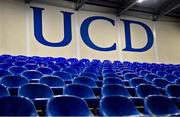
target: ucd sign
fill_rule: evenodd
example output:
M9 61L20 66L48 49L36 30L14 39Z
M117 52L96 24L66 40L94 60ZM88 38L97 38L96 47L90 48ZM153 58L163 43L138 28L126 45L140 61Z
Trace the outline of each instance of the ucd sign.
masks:
M150 49L153 45L154 39L152 31L149 27L149 26L141 22L137 21L134 21L122 19L120 20L123 21L125 30L125 38L126 46L123 50L123 51L138 52L144 52ZM43 8L35 7L30 7L33 9L34 23L34 35L37 41L42 44L47 46L54 47L62 47L66 46L71 43L72 37L72 30L71 17L74 13L63 11L61 11L59 12L63 14L64 22L64 38L61 42L55 43L47 41L47 39L45 39L43 35L42 24L42 11L46 9ZM89 17L83 21L80 27L80 34L84 43L89 47L95 50L100 51L111 51L116 50L116 43L115 43L111 46L106 48L100 47L91 41L91 38L90 38L88 29L92 22L94 22L97 20L102 20L107 22L108 23L112 24L112 26L115 26L115 20L102 16L92 16L90 17ZM133 48L131 42L131 24L135 24L140 26L143 27L146 33L147 37L147 41L146 45L143 46L145 47L139 48Z

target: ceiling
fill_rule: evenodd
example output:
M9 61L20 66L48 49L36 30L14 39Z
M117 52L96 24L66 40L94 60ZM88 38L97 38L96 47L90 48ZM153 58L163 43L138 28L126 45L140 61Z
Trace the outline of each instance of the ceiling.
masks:
M139 0L25 0L26 3L35 2L39 2L51 4L54 4L58 6L66 6L66 4L70 4L71 8L75 9L76 10L87 9L87 6L92 6L88 9L94 9L95 6L97 11L98 11L98 8L96 7L106 8L108 13L108 11L117 15L118 16L120 16L125 14L128 12L138 13L142 13L146 15L150 15L152 19L153 20L155 21L160 19L160 18L165 16L169 17L178 18L180 21L180 0L144 0L144 1L140 3L136 2Z

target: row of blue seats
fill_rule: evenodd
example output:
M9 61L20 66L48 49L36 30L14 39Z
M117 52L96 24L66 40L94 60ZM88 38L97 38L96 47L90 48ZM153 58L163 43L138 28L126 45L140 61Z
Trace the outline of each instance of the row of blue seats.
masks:
M125 96L134 99L135 102L137 98L141 104L141 106L144 98L150 95L163 95L170 97L171 98L180 98L180 85L168 85L165 90L165 93L163 94L162 93L158 88L153 85L141 84L137 86L136 91L136 96L132 97L128 91L129 90L121 85L114 84L104 85L101 89L100 87L101 93L97 96L96 96L92 89L88 86L83 84L68 84L70 85L66 85L63 89L63 93L62 91L61 95L73 95L78 96L82 98L89 99L95 99L99 100L99 98L106 96L118 95L123 96ZM53 87L51 88L48 86L44 84L36 84L28 83L30 84L25 84L23 85L18 88L14 88L19 93L16 95L20 96L24 96L27 97L31 99L42 98L49 98L55 96L54 94ZM0 85L0 96L5 96L10 95L9 93L9 89L4 86L5 85ZM98 105L95 105L95 107L98 107Z
M175 71L179 71L179 65L165 64L158 64L152 63L154 64L146 63L141 63L133 62L135 63L126 62L122 63L119 61L114 61L112 64L111 61L106 60L102 62L99 60L94 60L90 62L88 59L83 59L78 61L76 58L66 59L61 57L61 58L44 57L36 57L14 56L9 55L7 56L1 55L3 56L0 56L1 59L3 59L7 60L5 61L2 60L2 62L18 61L24 61L22 60L26 59L24 60L29 59L32 61L29 63L38 63L36 62L41 61L43 63L48 63L50 60L52 64L57 63L64 63L65 65L74 64L79 62L84 63L87 65L90 65L88 64L92 63L91 65L103 67L105 66L106 68L106 66L111 67L112 65L115 66L120 66L124 65L128 67L130 67L135 70L135 68L139 67L140 68L144 68L148 70L152 69L152 71L153 73L157 71L157 70L161 70L162 71L167 70L167 72L170 71L174 70ZM20 63L16 65L21 65L29 62L25 61L25 63ZM96 64L98 65L93 65ZM65 62L66 61L68 62Z
M77 64L76 68L69 66L65 66L68 68L63 68L63 71L65 71L71 74L72 75L76 75L79 73L77 72L82 72L82 69L87 72L92 72L97 75L101 75L107 73L116 73L123 74L123 75L128 72L130 73L134 73L139 75L143 77L147 74L145 73L151 73L151 72L151 71L141 68L137 68L135 69L129 68L125 66L120 66L115 68L107 68L106 66L104 70L104 68L98 69L98 68L93 66L92 68L90 67L86 67L78 66ZM14 66L6 63L2 63L1 65L0 63L0 69L2 69L6 70L10 67L14 67L9 70L9 71L13 73L13 74L17 74L21 73L25 70L34 70L36 69L44 74L52 74L53 70L56 71L61 71L62 69L62 68L55 65L47 66L46 67L42 66L37 67L37 65L33 64L26 64L26 62L24 67L20 66ZM160 77L165 77L167 75L175 75L173 76L178 77L180 76L180 72L178 71L174 71L171 73L170 73L163 71L157 71L157 72L153 73ZM78 70L81 69L80 71Z
M14 85L20 85L21 81L22 83L27 82L33 82L38 83L36 82L44 83L48 84L50 86L59 87L63 87L65 84L70 83L78 83L85 84L91 87L100 87L105 84L119 84L127 86L135 87L140 84L153 84L158 87L160 88L164 88L169 84L180 84L180 80L179 78L175 79L173 79L173 77L160 78L157 76L153 74L148 74L144 77L146 78L138 77L136 76L138 75L131 73L126 73L124 77L123 76L119 76L115 74L106 74L103 80L93 80L95 79L89 76L83 75L84 73L81 74L81 75L74 78L71 77L70 74L69 74L65 72L55 72L52 76L46 75L48 76L44 76L40 74L36 71L27 71L23 72L21 76L17 75L10 75L9 72L2 70L0 70L1 75L0 80L1 81L8 85L14 82L13 86ZM92 75L90 74L88 74L88 75ZM170 78L169 79L169 80L166 79ZM171 79L171 83L170 81Z
M62 77L54 76L45 76L38 79L30 80L29 80L25 77L21 76L17 76L7 75L2 77L1 76L0 83L3 84L8 87L18 87L24 84L31 83L42 83L46 84L51 87L64 87L66 83L67 84L75 83L84 84L90 87L96 88L101 87L104 85L111 84L117 84L122 85L126 87L135 87L139 85L140 84L152 84L157 87L160 88L164 89L167 85L172 84L176 84L174 83L172 83L164 79L160 78L154 78L154 81L153 79L152 83L145 80L146 79L140 78L135 77L129 80L123 80L119 78L107 78L102 81L96 81L88 77L83 76L77 77L72 80L69 82L64 82L64 79L60 78ZM180 79L179 79L175 81L177 82L176 83L179 84Z
M112 64L111 61L106 60L102 62L99 60L94 60L90 62L88 59L83 59L79 61L75 58L67 59L61 57L61 58L43 57L36 57L38 56L33 57L19 56L3 55L3 57L1 56L0 58L2 58L13 61L18 60L29 59L31 60L32 58L34 62L31 63L37 63L39 61L43 62L41 63L46 63L50 61L51 61L52 65L54 63L62 63L66 65L67 64L75 64L79 67L80 66L84 66L83 64L90 66L101 68L104 67L106 68L111 67L117 67L124 66L129 68L135 71L136 69L139 70L139 69L143 70L148 70L152 72L153 73L155 73L160 70L161 71L166 71L166 72L171 74L174 70L174 72L179 71L179 65L165 64L158 64L152 63L154 64L146 63L141 63L133 62L135 63L125 62L121 63L120 61L114 61ZM76 64L76 63L80 62L80 64ZM65 62L66 61L68 62Z
M94 95L96 94L92 90L97 88L92 88L86 85L82 84L69 84L65 86L60 88L56 87L49 87L48 85L41 83L27 83L29 84L24 84L18 87L6 87L5 85L1 84L1 92L0 92L3 96L4 95L4 92L7 92L5 94L9 94L7 89L14 89L18 91L18 96L21 91L25 90L24 92L29 95L35 96L34 95L33 90L44 93L53 92L52 89L63 89L63 94L69 94L65 92L70 92L70 94L74 94L73 93L81 95L85 95L89 96L92 95L92 98L98 98ZM156 86L148 84L140 84L135 88L136 92L136 96L135 94L134 97L139 96L137 97L145 98L146 96L155 94L160 95L166 95L170 97L175 97L179 98L180 96L180 85L171 84L166 86L164 94L161 89L160 91ZM129 93L128 87L125 87L121 85L115 84L106 84L108 85L103 85L103 87L102 88L98 88L100 91L98 96L103 96L112 95L123 95L127 97L132 97L131 93ZM29 93L26 93L27 92Z
M66 68L71 66L73 66L71 67L77 70L78 70L85 67L91 67L87 69L91 70L91 68L95 68L96 69L91 71L93 71L97 70L98 73L100 69L100 72L103 72L108 70L108 72L110 68L114 70L111 70L111 72L121 70L128 70L133 71L139 73L140 73L140 70L144 70L144 72L151 72L156 74L160 76L162 76L170 74L179 75L179 70L180 72L179 68L177 69L173 69L173 67L170 71L170 69L160 70L152 68L154 69L148 69L140 67L130 67L125 65L115 66L114 65L108 66L99 66L99 64L95 65L97 66L91 65L92 64L87 65L83 63L79 64L78 63L73 65L69 64L69 65L63 63L59 64L55 65L57 64L47 65L41 65L33 63L29 63L23 62L22 64L22 61L19 61L15 63L5 63L7 62L0 63L0 69L4 69L6 70L10 67L14 66L23 67L24 69L33 70L37 69L39 67L49 67L49 68L54 70L57 71L63 68ZM104 69L106 70L103 70Z
M100 101L99 115L104 116L153 116L167 116L169 115L174 116L178 116L180 115L180 111L176 106L172 100L164 96L159 96L154 95L146 97L144 102L146 114L143 114L138 111L131 100L123 96L111 96L103 97ZM94 116L93 114L88 107L87 103L81 98L74 96L57 96L59 97L54 97L49 99L47 103L46 114L46 116ZM38 116L38 114L32 101L27 98L21 97L6 96L0 98L0 116Z
M92 116L93 114L96 116L100 115L107 116L126 116L130 115L134 116L137 115L141 116L148 115L159 115L163 116L168 115L174 115L178 116L179 112L176 106L179 106L180 102L179 98L180 90L179 85L180 69L180 65L147 63L143 63L133 62L135 63L115 61L112 63L109 59L102 62L99 60L94 60L90 61L87 59L78 60L75 58L67 59L63 58L41 57L36 56L34 57L4 55L0 57L0 76L2 70L1 83L8 95L2 95L2 99L4 96L13 97L8 94L15 89L17 92L17 98L21 98L26 97L36 106L35 115L37 114L37 110L44 110L48 116L76 116ZM76 98L83 101L87 104L82 108L87 108L86 114L81 111L84 110L78 108L74 109L72 105L79 105L71 101ZM51 107L54 109L49 109L48 107L50 100L55 98L62 99L60 104L56 101L57 106ZM60 89L63 91L59 94L63 96L56 96L55 92ZM20 79L24 79L23 84L19 83ZM99 112L93 113L96 108ZM13 71L12 69L16 69L14 71L19 71L19 73ZM150 97L152 101L147 102ZM36 82L36 84L31 84L31 82ZM8 72L5 75L3 71ZM77 101L80 105L81 101ZM145 109L142 112L141 108ZM105 99L107 102L103 103ZM134 92L132 94L132 88ZM36 78L36 73L38 74ZM55 76L48 76L53 75Z
M180 74L180 72L173 72L173 74L165 74L165 73L162 75L159 74L159 75L149 72L151 71L144 70L140 70L139 73L137 73L131 70L127 69L122 69L122 72L121 70L116 72L109 69L105 69L106 71L107 72L102 71L104 72L100 75L101 74L95 71L97 70L87 70L87 68L83 68L86 69L80 73L78 73L78 71L71 67L65 68L61 71L52 70L51 68L45 67L40 67L35 70L28 70L23 67L15 66L11 66L13 67L8 68L8 70L3 70L5 69L0 70L0 77L7 74L19 75L23 73L24 72L34 72L32 73L27 73L30 74L35 74L34 77L41 77L43 75L51 75L60 72L65 72L71 75L70 78L73 77L80 75L88 76L91 77L96 80L101 80L101 79L97 77L119 77L123 76L128 80L132 78L133 77L140 77L144 78L149 81L152 81L153 78L159 78L161 77L166 79L172 82L179 78ZM29 76L30 78L34 76ZM4 72L6 73L3 73Z
M173 70L179 69L179 65L165 64L158 64L152 63L154 64L148 63L143 63L133 62L135 63L125 62L121 63L120 61L115 61L112 63L111 62L111 61L106 60L102 62L99 60L93 60L92 62L91 60L91 63L95 63L100 65L100 66L112 64L116 66L123 65L121 64L129 66L134 68L139 67L147 68L148 70L152 68L160 70L169 69L175 69ZM53 62L57 63L61 61L61 62L66 61L71 63L69 64L75 63L79 62L78 61L76 58L66 59L61 57L57 58L47 57L29 57L23 56L25 57L17 56L10 56L12 55L6 56L2 55L1 57L0 55L0 60L3 61L4 59L8 61L12 61L21 60L19 61L28 60L26 59L30 60L30 63L36 63L40 61L43 62L47 62L51 61L53 64ZM83 59L79 61L86 63L90 63L90 61L87 59ZM27 63L28 63L28 61L24 61Z

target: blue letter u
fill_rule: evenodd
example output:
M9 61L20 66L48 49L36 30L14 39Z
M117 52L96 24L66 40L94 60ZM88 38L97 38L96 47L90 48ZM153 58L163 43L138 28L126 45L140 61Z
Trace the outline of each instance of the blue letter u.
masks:
M72 39L72 35L71 20L71 16L73 13L62 11L61 12L63 13L64 19L64 39L60 42L55 43L47 41L43 36L42 19L42 12L44 9L45 8L31 7L33 9L34 23L34 34L37 41L42 44L47 46L56 47L60 47L68 45L71 41Z

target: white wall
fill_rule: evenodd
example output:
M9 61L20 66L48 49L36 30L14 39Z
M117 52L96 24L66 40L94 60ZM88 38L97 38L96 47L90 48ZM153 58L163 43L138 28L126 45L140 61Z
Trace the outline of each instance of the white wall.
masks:
M0 2L1 6L0 5L1 9L0 8L1 13L0 16L1 20L0 20L2 27L1 25L1 30L0 35L2 36L1 39L0 48L2 53L10 53L15 55L22 54L26 54L26 50L25 31L25 25L25 7L23 3L17 2L19 3L13 2L8 1L10 0L4 0Z
M56 57L59 56L70 58L68 57L84 58L95 59L93 58L104 60L104 59L115 60L123 60L145 62L175 63L180 63L180 46L180 24L173 22L163 22L158 21L154 23L150 20L148 20L126 16L120 17L123 19L128 19L142 22L146 24L154 31L155 37L155 41L153 47L149 50L145 52L126 52L121 50L125 48L125 40L124 25L122 21L114 15L102 13L82 11L77 12L73 10L40 4L34 4L26 5L22 2L18 1L6 0L1 0L0 5L0 54L27 55L52 56ZM64 47L56 47L56 48L45 46L41 44L36 40L34 36L33 17L33 11L29 6L36 6L46 8L43 12L43 30L44 36L48 41L57 42L62 40L64 36L63 22L63 18L60 12L62 10L73 12L72 19L72 29L73 35L72 42L68 46ZM103 52L94 50L86 46L82 40L80 34L80 26L84 19L91 16L97 16L104 16L115 20L115 27L105 21L100 21L93 22L89 29L89 33L91 38L93 42L102 47L108 47L115 43L116 43L117 48L115 51L107 52ZM132 47L141 47L145 45L147 40L146 34L143 28L137 25L132 25L131 31L132 41Z
M157 44L159 58L159 62L162 63L180 63L180 23L170 22L157 22L156 25L157 36L157 40L158 46Z

